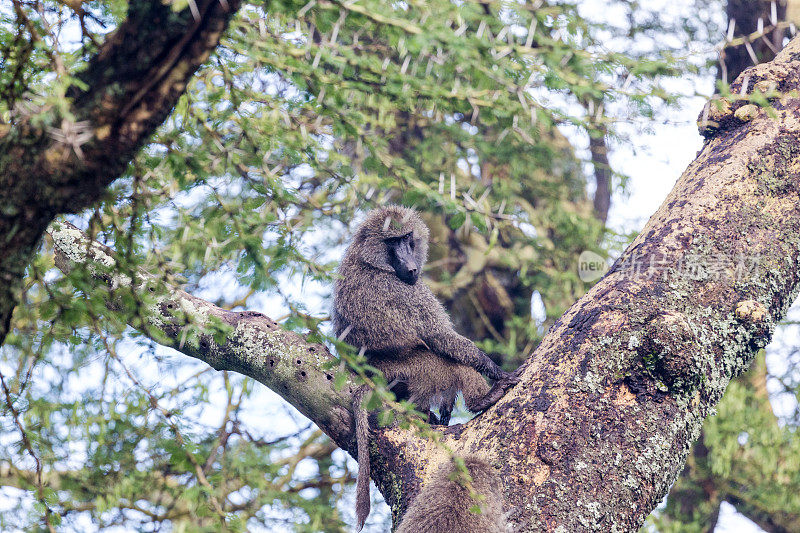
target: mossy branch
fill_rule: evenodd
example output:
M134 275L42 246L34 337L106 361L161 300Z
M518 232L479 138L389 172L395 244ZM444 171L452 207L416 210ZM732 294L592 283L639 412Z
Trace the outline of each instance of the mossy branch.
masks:
M138 270L130 276L118 271L114 251L91 240L75 226L65 222L55 222L49 230L55 249L56 264L66 273L80 267L108 290L108 305L120 312L118 301L128 294L137 304L126 315L127 322L147 336L186 355L204 361L217 370L232 370L253 378L277 393L320 427L341 447L349 450L353 431L350 407L355 384L349 373L344 381L335 379L339 362L323 344L307 342L300 335L286 330L266 315L251 311L238 312L226 310L169 285L151 274Z

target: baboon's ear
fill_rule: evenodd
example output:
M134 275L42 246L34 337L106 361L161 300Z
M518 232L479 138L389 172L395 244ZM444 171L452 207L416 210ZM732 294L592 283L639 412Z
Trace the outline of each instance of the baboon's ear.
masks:
M377 269L389 272L394 272L394 268L390 265L388 251L386 243L382 240L373 235L358 235L360 241L359 245L359 255L362 261Z

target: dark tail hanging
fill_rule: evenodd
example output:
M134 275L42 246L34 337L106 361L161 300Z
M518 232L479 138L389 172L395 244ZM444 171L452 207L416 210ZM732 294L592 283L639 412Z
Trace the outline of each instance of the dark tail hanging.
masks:
M361 403L370 390L368 386L362 385L355 393L353 397L353 409L355 424L358 468L356 494L356 512L358 524L358 532L362 529L369 513L371 504L370 495L370 467L369 444L369 430L368 413Z

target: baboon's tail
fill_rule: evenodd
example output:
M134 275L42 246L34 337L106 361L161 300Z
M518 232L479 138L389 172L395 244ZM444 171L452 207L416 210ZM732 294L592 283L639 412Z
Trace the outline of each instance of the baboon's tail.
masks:
M355 424L358 468L356 492L356 512L359 532L362 528L370 511L371 502L370 497L370 467L369 444L369 430L368 413L361 403L370 390L368 386L362 385L355 393L353 397L353 409Z

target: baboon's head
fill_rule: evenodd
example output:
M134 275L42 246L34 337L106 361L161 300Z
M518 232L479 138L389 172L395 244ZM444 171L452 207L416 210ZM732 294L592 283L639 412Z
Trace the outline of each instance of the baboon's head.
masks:
M358 229L348 252L357 254L363 262L377 269L394 273L398 279L407 284L413 285L417 282L427 257L429 230L414 209L393 205L389 205L372 210Z

